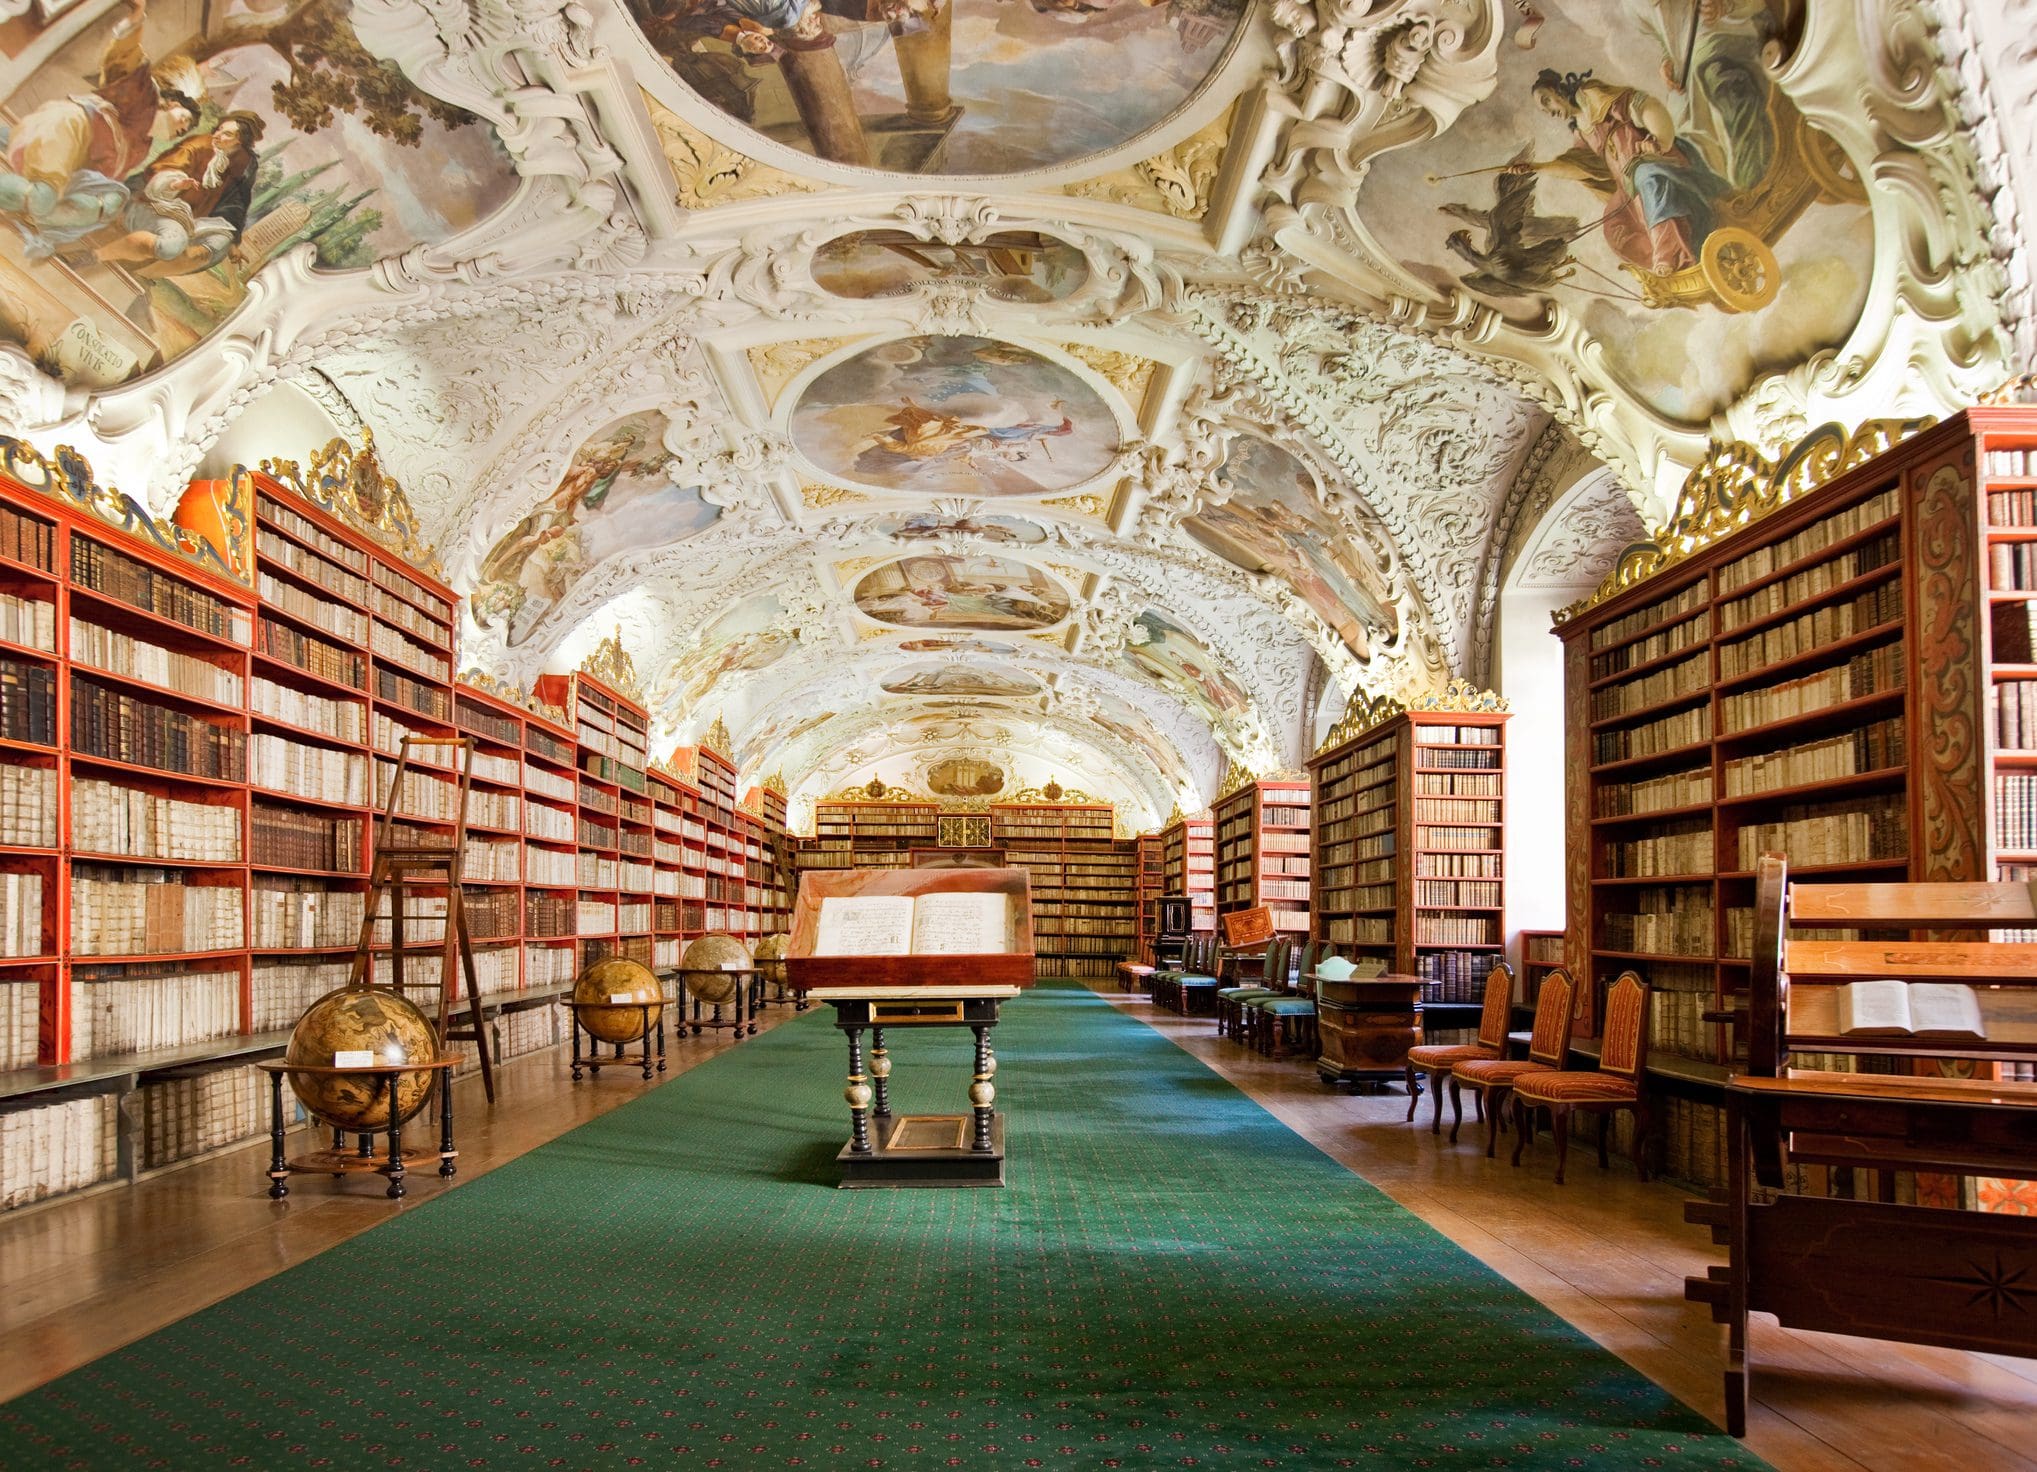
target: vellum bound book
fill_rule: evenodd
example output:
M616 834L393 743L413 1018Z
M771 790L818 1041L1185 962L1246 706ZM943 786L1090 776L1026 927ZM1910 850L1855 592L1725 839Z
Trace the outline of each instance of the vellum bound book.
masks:
M1888 979L1849 983L1837 989L1837 1016L1842 1037L1908 1036L1927 1039L1985 1041L1987 1036L1977 994L1971 986L1955 983L1915 983Z

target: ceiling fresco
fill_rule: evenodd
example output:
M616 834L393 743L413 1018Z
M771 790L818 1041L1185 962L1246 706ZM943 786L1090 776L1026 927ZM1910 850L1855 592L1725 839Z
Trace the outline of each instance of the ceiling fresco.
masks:
M1224 58L1245 17L1241 0L803 0L632 0L629 10L660 57L694 95L728 119L771 141L829 162L908 175L1007 175L1064 163L1126 144L1179 110Z
M1118 419L1096 391L1068 369L1012 343L971 336L920 336L867 348L824 370L804 388L790 416L793 443L820 471L876 488L937 494L1033 496L1066 491L1093 479L1109 467L1121 446Z
M75 445L104 483L164 512L193 476L369 435L465 602L463 663L517 688L618 636L637 663L661 741L689 744L720 722L747 783L782 776L796 817L819 795L874 778L967 801L1052 780L1112 798L1136 827L1208 805L1229 771L1296 772L1351 698L1489 681L1502 589L1580 586L1667 507L1714 436L1777 452L1823 421L1941 412L1993 387L2037 352L2023 224L2037 208L2037 62L2019 61L2030 1L1574 0L613 0L73 0L0 6L0 418L42 451Z

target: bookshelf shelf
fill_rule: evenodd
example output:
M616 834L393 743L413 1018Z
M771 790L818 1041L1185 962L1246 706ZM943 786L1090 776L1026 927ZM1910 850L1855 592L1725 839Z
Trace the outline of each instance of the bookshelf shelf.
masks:
M1307 934L1310 928L1311 860L1309 841L1310 785L1306 780L1265 780L1246 784L1212 805L1216 916L1265 905L1271 912L1274 929L1293 934Z

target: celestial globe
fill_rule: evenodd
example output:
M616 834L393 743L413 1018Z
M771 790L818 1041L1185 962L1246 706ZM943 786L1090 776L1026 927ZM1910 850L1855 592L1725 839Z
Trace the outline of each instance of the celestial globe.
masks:
M789 946L789 936L783 932L762 936L755 949L754 958L758 972L765 981L782 986L786 979L785 959Z
M435 1060L441 1055L437 1032L428 1016L400 993L384 988L351 987L333 991L314 1001L296 1024L285 1053L285 1064L329 1069L344 1054L370 1054L377 1067ZM354 1133L376 1133L391 1129L389 1076L364 1073L293 1073L287 1074L293 1091L313 1115L331 1127ZM396 1074L396 1125L415 1117L429 1099L437 1076L431 1069Z
M656 976L646 966L625 957L611 956L586 966L576 982L572 996L580 1026L595 1038L609 1043L627 1043L643 1037L649 1026L655 1025L662 1013L663 992Z
M741 942L728 935L717 934L700 937L689 944L682 955L679 969L687 992L705 1005L722 1006L733 1000L753 965L751 954Z

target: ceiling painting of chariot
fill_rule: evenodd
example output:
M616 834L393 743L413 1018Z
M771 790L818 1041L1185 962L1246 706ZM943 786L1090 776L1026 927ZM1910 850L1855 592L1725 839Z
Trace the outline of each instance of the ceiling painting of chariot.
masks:
M1603 348L1617 376L1666 416L1697 423L1732 401L1756 377L1842 343L1862 313L1874 242L1861 177L1831 137L1812 124L1773 79L1803 23L1795 0L1665 0L1646 6L1607 0L1562 0L1539 6L1547 18L1501 47L1497 87L1435 140L1373 159L1358 210L1388 268L1438 292L1461 288L1525 327L1539 323L1553 304L1575 315Z
M722 113L774 142L831 162L908 175L1010 175L1064 164L1121 146L1168 119L1192 98L1227 56L1244 19L1245 0L627 0L646 38L687 87Z
M791 436L799 452L825 473L882 490L976 496L1030 496L1064 491L1096 477L1111 466L1121 447L1118 420L1095 390L1067 369L1023 347L973 336L919 336L877 344L825 369L806 387L790 417Z
M722 513L696 490L675 485L664 470L671 458L661 442L669 424L663 412L652 410L629 414L604 426L581 445L548 498L500 539L485 559L469 604L477 623L505 630L510 645L523 643L584 574L624 550L646 550L681 542L712 525Z
M1025 630L1049 627L1069 614L1070 597L1055 579L1029 564L992 556L909 556L868 572L854 588L856 607L876 621L902 627L959 630Z
M460 233L510 198L518 179L492 128L411 86L394 64L369 54L354 33L347 0L128 1L122 4L1 6L0 66L34 48L54 46L0 102L0 341L20 345L46 373L76 387L108 388L171 362L207 336L241 304L266 264L299 243L312 243L320 269L355 267Z
M902 230L856 231L828 242L815 253L811 270L816 284L835 295L855 299L897 298L929 286L964 284L977 287L994 300L1018 303L1041 303L1065 298L1083 284L1089 273L1085 257L1074 247L1036 232L1000 232L980 242L947 243L922 240Z
M1320 507L1312 474L1289 453L1257 437L1242 436L1231 443L1222 472L1234 489L1226 502L1208 507L1182 522L1183 529L1219 555L1250 571L1273 571L1297 591L1313 611L1360 657L1371 658L1375 639L1390 643L1399 623L1380 569L1371 554L1335 525Z

